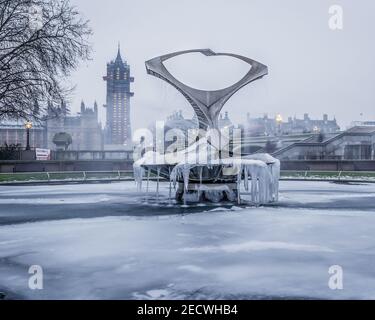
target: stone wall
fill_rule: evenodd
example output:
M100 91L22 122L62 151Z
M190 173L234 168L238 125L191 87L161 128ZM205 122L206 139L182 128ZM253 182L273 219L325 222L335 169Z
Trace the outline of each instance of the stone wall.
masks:
M118 151L52 151L52 160L74 161L79 160L133 160L133 151Z

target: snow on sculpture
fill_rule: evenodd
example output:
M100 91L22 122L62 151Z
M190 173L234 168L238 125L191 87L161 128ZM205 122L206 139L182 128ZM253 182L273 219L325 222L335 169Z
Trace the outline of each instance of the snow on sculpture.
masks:
M176 189L178 183L177 198L185 203L190 202L199 202L203 199L213 202L219 202L224 200L241 202L240 193L240 186L243 181L245 190L251 194L251 199L254 204L263 204L277 202L278 198L280 167L280 161L267 154L256 154L242 158L230 158L196 162L197 158L201 160L203 157L197 157L196 150L199 149L199 145L205 145L205 142L197 142L185 150L178 152L176 156L177 162L170 164L165 161L165 156L152 151L147 152L144 157L135 162L134 167L134 176L139 189L142 188L142 182L147 171L147 181L149 181L151 171L157 174L157 185L163 169L163 177L169 178L170 182ZM207 177L203 178L203 170L213 170L220 167L221 174L215 178L211 175L212 181L208 181ZM198 173L198 179L194 179L193 175L194 171Z

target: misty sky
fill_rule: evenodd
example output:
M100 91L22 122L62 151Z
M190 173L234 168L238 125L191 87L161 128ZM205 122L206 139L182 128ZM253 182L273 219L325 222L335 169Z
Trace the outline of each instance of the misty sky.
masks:
M82 98L90 106L96 99L101 107L105 103L106 87L102 78L106 70L106 63L116 56L118 41L124 58L130 64L135 81L132 87L135 95L131 103L133 129L146 126L152 121L162 120L175 110L182 110L187 117L192 115L192 109L182 96L174 89L161 81L146 74L144 62L150 58L174 51L197 48L210 48L218 52L230 52L250 57L269 66L269 75L239 91L225 106L224 111L229 111L232 120L236 123L243 122L248 112L253 116L282 114L284 118L296 115L301 118L305 112L320 118L324 112L331 118L335 115L343 128L353 120L370 119L375 120L375 49L373 33L375 29L375 0L354 0L235 0L231 1L209 0L110 0L103 1L71 0L90 22L94 33L92 40L94 50L93 60L83 65L73 76L71 80L77 86L71 108L73 112L78 111ZM180 81L201 89L215 89L227 86L240 79L247 71L247 65L230 58L214 58L194 54L178 57L166 65ZM344 30L332 31L328 26L329 15L328 10L332 4L342 5L344 12ZM105 109L100 107L103 124L105 117Z

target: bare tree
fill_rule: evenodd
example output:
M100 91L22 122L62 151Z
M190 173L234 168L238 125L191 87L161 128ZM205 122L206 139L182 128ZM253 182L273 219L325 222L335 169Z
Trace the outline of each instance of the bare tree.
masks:
M71 93L72 88L67 85L67 80L71 72L76 69L79 63L90 58L91 48L89 41L91 33L88 23L70 3L69 0L0 0L0 119L5 118L41 119L47 112L57 115Z

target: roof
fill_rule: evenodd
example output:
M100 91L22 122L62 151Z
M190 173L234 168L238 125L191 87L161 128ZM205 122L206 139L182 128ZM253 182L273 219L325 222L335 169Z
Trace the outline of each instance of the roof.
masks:
M122 56L121 55L120 48L119 46L117 56L115 60L115 63L118 64L123 64Z
M120 44L118 46L118 50L116 58L114 61L112 59L111 64L122 66L127 66L127 62L122 58Z
M350 129L346 131L348 132L351 133L361 133L368 134L375 133L375 126L356 126Z
M0 129L25 129L25 122L27 121L21 120L8 120L4 121L1 121L0 124ZM32 129L43 129L43 126L37 123L33 123L33 125Z

